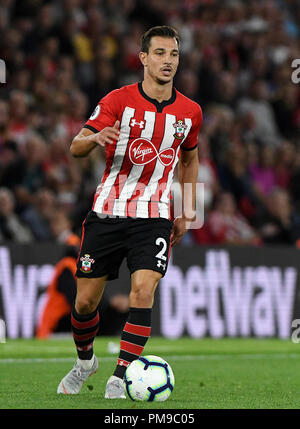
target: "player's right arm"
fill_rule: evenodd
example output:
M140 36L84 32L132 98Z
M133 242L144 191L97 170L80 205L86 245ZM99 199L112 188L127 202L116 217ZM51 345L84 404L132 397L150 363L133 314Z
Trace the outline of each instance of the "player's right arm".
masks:
M112 127L104 127L101 131L96 133L89 129L84 127L74 138L70 147L70 151L73 157L85 157L98 145L105 147L105 144L111 144L119 139L120 129L120 121L117 120Z

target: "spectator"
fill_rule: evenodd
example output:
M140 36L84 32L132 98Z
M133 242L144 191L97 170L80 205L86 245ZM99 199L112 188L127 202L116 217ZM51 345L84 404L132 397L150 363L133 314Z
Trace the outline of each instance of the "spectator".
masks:
M208 136L210 140L210 146L212 157L218 168L226 162L227 154L232 143L234 139L233 135L234 127L234 112L226 106L217 104L215 105L210 105L207 111L207 122L204 126L202 132L205 132Z
M235 201L231 193L223 192L216 198L215 206L208 217L207 225L211 239L211 243L216 244L247 245L259 245L260 240L258 235L242 215L238 212Z
M288 141L284 141L278 149L275 154L274 169L276 186L281 187L279 188L289 189L292 173L294 167L296 152L294 145Z
M22 187L28 192L34 192L44 185L45 181L44 163L48 156L48 148L44 140L37 134L33 134L28 137L24 146L23 157L23 176L20 185Z
M197 102L199 102L199 85L197 77L197 74L192 70L184 70L178 77L176 82L177 82L180 87L181 91L188 97L193 100Z
M36 333L36 337L40 339L45 339L58 332L71 332L71 323L70 316L71 310L76 294L76 283L75 279L76 265L76 261L78 254L78 246L71 245L66 248L65 254L61 260L55 265L53 277L47 289L46 302L39 319ZM104 297L99 305L102 317L101 335L109 336L119 335L123 328L125 321L127 320L129 308L129 299L128 295L119 293L113 293L110 297L104 292Z
M23 172L23 160L19 153L17 144L13 141L7 140L2 146L1 150L0 165L0 186L6 187L13 191L14 191L16 185L20 184L22 180Z
M220 183L223 190L231 193L234 197L238 207L242 214L249 219L255 214L255 207L259 204L251 178L249 171L247 151L247 147L240 145L235 145L230 148L227 155L226 161L219 170Z
M10 241L18 243L30 243L33 239L32 235L30 231L20 220L14 211L15 204L14 197L12 193L9 189L1 187L0 190L0 241Z
M73 136L77 134L81 129L86 121L87 113L87 109L88 105L86 96L82 92L77 90L78 91L73 91L70 95L68 102L67 116L65 122L66 128L68 132L68 136L71 141Z
M78 236L73 232L71 219L69 217L62 209L57 211L53 212L51 216L49 221L52 234L52 237L59 243L64 244L68 246L80 246L80 240Z
M227 106L235 110L237 99L238 83L235 75L233 72L225 71L222 72L220 77L217 81L216 94L216 100L218 104L222 104Z
M9 112L8 103L2 100L0 100L0 154L3 145L7 140L9 136L8 133L8 128Z
M24 145L23 152L21 154L21 158L18 162L19 169L17 175L19 179L14 188L17 204L17 208L18 212L22 212L28 205L33 204L33 196L41 187L45 186L45 175L43 162L45 162L47 155L48 148L42 138L36 134L29 137Z
M259 160L257 164L252 164L249 169L254 188L258 197L264 202L265 197L276 185L276 180L274 164L275 158L275 150L270 146L265 146L260 148L259 155Z
M20 146L20 150L22 147L25 143L28 135L29 129L27 122L27 117L29 110L29 100L25 93L15 90L10 94L9 107L10 114L8 124L8 131L10 138L16 141Z
M53 238L50 227L50 220L56 212L57 208L57 202L55 194L51 191L47 189L40 189L37 193L32 196L32 204L28 204L21 214L22 219L30 228L34 236L37 241L49 241Z
M277 124L281 134L288 139L299 137L300 127L300 123L299 119L300 113L299 100L300 98L299 87L291 82L287 83L285 81L285 84L280 86L273 100L272 105Z
M79 189L80 183L78 176L78 165L74 162L72 162L69 150L69 140L65 134L59 135L53 132L53 136L49 137L49 141L50 145L47 149L48 156L43 163L43 173L46 186L56 194L59 201L66 202L75 205L77 193Z
M108 93L113 90L117 86L116 81L116 74L111 61L98 59L96 62L95 67L95 78L93 82L88 86L87 91L89 98L89 112L93 113L92 112L100 99L102 98Z
M198 179L198 183L202 183L204 186L204 206L205 210L209 209L215 196L219 190L219 186L218 175L216 167L211 157L209 143L207 136L200 134L198 143L199 165ZM199 200L198 202L199 206L201 203Z
M255 127L254 132L256 141L262 144L269 145L273 147L278 147L281 140L271 104L270 103L270 95L265 81L260 79L258 80L254 80L251 84L248 96L240 100L238 104L238 111L241 116L251 113L255 122Z
M76 261L78 252L78 248L72 246L67 249L63 258L55 265L53 277L47 289L46 301L37 327L36 337L42 339L47 338L56 331L63 330L64 332L71 331L70 318L71 309L76 295L76 283L75 279L76 265Z
M298 146L295 150L293 165L291 169L291 175L289 183L289 190L296 212L300 213L300 147Z
M300 237L300 215L294 211L291 204L290 197L287 191L279 188L276 188L271 191L266 200L266 209L259 215L257 217L255 221L255 226L259 233L262 239L264 244L271 245L294 245Z

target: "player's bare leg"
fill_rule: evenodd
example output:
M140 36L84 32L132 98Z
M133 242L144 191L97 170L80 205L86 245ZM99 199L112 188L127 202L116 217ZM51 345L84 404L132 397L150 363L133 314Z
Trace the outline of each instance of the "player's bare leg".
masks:
M137 270L132 274L131 279L130 308L129 316L122 333L120 347L120 352L116 368L114 373L109 379L106 386L105 398L114 399L126 398L124 391L123 379L126 369L132 361L140 356L150 335L151 329L151 316L154 299L154 294L159 281L162 276L160 273L150 270Z
M153 308L154 296L157 285L162 276L160 273L152 270L144 270L138 270L133 273L131 277L131 290L129 298L130 300L130 307L141 308Z
M77 290L75 302L75 307L76 311L80 314L88 314L93 311L97 308L102 297L106 282L107 276L96 278L77 278Z
M74 341L77 349L78 358L73 368L61 381L57 389L57 393L68 394L78 394L83 384L89 376L97 372L98 366L98 361L93 351L93 343L98 330L99 317L97 308L103 293L107 276L99 278L77 278L77 292L75 304L72 310L71 321Z

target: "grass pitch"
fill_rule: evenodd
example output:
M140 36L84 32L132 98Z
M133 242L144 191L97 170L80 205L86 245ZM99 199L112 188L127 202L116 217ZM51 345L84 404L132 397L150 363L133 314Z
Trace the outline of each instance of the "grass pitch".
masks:
M169 362L175 374L175 388L170 398L165 402L160 403L134 402L129 399L123 400L104 400L105 384L115 368L117 354L108 353L108 342L120 343L118 338L105 338L97 337L95 343L95 352L99 360L99 371L84 384L80 395L56 395L56 389L61 379L72 367L76 359L76 355L72 339L28 340L9 340L0 346L0 409L132 409L299 409L300 375L300 344L296 344L289 340L265 339L198 339L182 338L175 341L157 337L150 338L144 351L144 355L149 354L160 356Z

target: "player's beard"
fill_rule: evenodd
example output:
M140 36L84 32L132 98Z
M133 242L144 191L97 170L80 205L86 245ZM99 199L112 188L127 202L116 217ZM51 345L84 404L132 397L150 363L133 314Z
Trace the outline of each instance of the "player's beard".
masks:
M158 83L160 85L165 85L169 83L173 80L173 77L168 80L163 80L158 77L156 77L156 83Z
M153 77L155 82L160 85L164 86L164 85L168 84L173 81L174 74L173 76L173 73L170 77L160 78L159 76L155 75Z
M174 76L173 72L172 75L169 77L164 79L159 77L159 76L152 72L151 69L148 68L148 72L151 77L154 81L156 83L163 86L168 84L173 81Z

